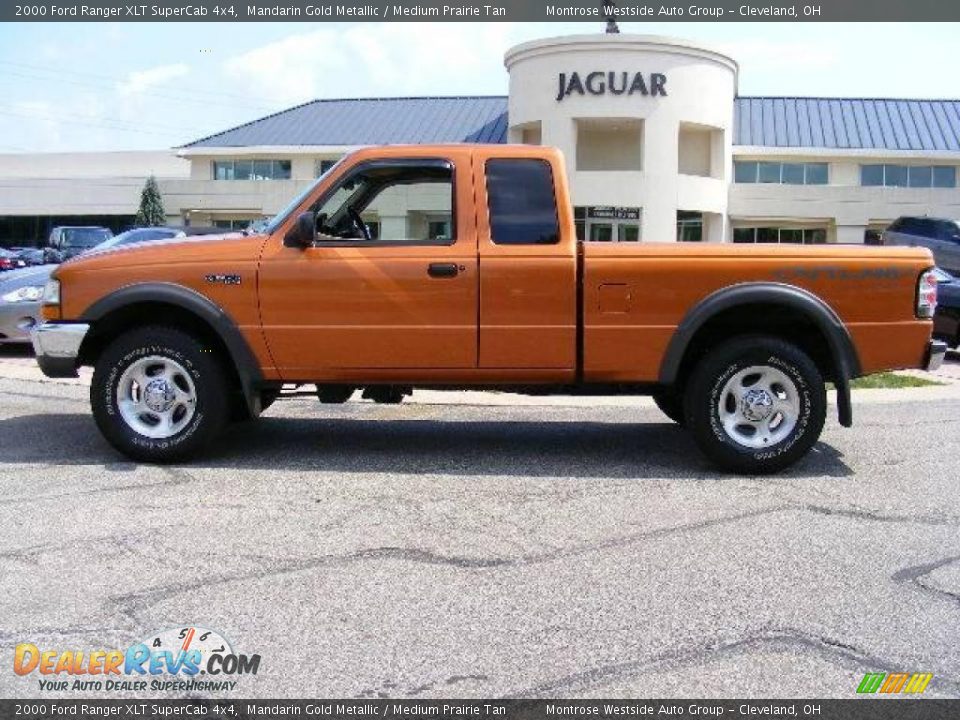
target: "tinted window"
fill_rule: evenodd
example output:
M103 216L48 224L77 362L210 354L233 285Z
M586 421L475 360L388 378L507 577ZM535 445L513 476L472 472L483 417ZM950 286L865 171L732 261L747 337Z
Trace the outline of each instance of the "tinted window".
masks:
M884 183L886 186L901 187L906 187L908 184L908 170L906 166L898 165L886 165L884 168Z
M809 163L805 165L806 178L805 179L806 184L817 185L823 185L828 183L828 165L825 163Z
M929 166L911 166L908 171L909 183L909 187L930 187L932 182L932 168Z
M883 186L884 180L883 165L861 165L861 186Z
M759 183L780 183L780 176L781 164L779 163L767 162L761 162L759 165Z
M491 159L486 162L486 177L492 242L499 244L553 244L559 241L558 219L551 168L546 161L534 159Z
M736 183L755 183L757 180L757 162L735 162L734 167L734 178Z
M956 168L951 166L937 166L933 168L933 187L942 188L951 188L956 187Z
M804 167L802 164L788 163L784 163L782 167L782 182L785 184L804 184Z

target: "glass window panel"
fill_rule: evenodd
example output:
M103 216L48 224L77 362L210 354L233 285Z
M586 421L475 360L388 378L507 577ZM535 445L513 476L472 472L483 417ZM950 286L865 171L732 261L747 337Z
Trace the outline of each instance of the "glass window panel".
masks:
M780 234L779 239L781 243L802 244L803 242L803 229L789 229L785 228L780 230Z
M734 162L734 178L736 183L753 183L757 182L758 162Z
M607 242L612 241L612 225L605 223L592 223L590 226L590 241Z
M635 242L639 241L639 229L638 225L622 224L618 228L618 240L621 242Z
M761 183L781 183L781 163L761 162L758 169L758 181Z
M908 187L908 171L906 166L898 165L884 165L884 185L890 187Z
M927 188L931 186L932 180L932 168L929 166L911 166L908 170L908 182L910 187Z
M861 186L883 186L884 182L884 171L882 165L861 165Z
M828 184L828 163L807 163L805 166L805 182L809 185L823 185Z
M935 166L932 170L932 186L939 188L952 188L956 187L956 167L952 166Z
M803 164L795 163L784 163L782 167L782 182L785 184L804 184L804 168Z
M777 243L779 239L778 236L778 228L757 228L756 242L761 243Z
M291 160L275 160L273 163L273 172L272 177L275 179L291 179Z
M813 229L808 229L804 231L804 242L808 244L825 244L827 235L826 229L822 228L815 228Z
M486 164L487 187L492 240L498 244L556 244L559 240L559 227L552 172L549 164L542 160L534 159L489 159Z
M272 175L272 162L269 160L255 160L253 163L253 167L251 179L262 180L271 179Z
M733 243L750 243L754 242L755 228L734 228L733 233Z
M234 179L239 180L247 180L251 179L253 168L252 160L239 160L234 162L235 170L235 174Z
M232 161L218 162L214 162L214 178L217 180L232 180L234 177L234 165Z

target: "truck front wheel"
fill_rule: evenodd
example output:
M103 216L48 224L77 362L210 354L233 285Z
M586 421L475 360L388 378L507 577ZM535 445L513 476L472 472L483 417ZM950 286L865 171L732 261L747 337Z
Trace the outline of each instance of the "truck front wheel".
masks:
M229 391L218 356L201 340L173 328L157 326L148 326L125 333L109 344L97 361L91 385L91 402L94 418L102 434L118 451L135 460L161 463L184 459L196 453L217 436L229 417Z
M723 469L748 474L773 473L790 466L807 453L820 436L826 416L826 391L822 376L815 364L800 348L777 338L765 336L745 336L733 339L719 346L702 359L694 371L687 389L684 408L687 424L704 454Z

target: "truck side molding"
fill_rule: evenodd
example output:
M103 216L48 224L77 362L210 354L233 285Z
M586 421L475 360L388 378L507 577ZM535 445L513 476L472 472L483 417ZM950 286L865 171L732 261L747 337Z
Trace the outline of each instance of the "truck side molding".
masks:
M113 312L139 303L162 303L175 306L196 316L213 330L226 348L239 377L244 398L251 413L255 416L259 414L259 395L257 389L263 378L259 363L233 319L220 307L203 295L185 286L168 282L150 282L125 286L97 300L82 313L81 321L93 325Z
M709 295L688 311L674 333L660 367L659 382L665 385L673 384L676 380L688 346L704 324L719 313L742 305L763 304L786 306L801 313L815 325L827 341L835 370L839 421L845 427L852 426L852 413L849 380L861 374L861 368L854 344L845 326L834 310L821 299L805 289L784 283L766 282L747 282L721 289Z

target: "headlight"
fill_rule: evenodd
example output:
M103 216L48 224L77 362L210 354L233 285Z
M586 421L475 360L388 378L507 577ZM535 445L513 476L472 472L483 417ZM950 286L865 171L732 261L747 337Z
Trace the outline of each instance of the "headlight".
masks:
M59 280L51 278L47 282L42 291L42 300L44 305L60 305L60 284Z
M12 291L0 296L0 300L7 303L30 302L35 302L41 299L44 294L44 286L25 286Z

